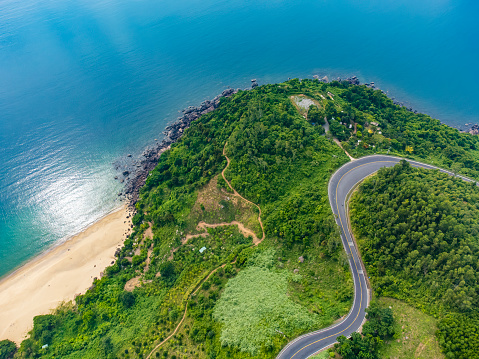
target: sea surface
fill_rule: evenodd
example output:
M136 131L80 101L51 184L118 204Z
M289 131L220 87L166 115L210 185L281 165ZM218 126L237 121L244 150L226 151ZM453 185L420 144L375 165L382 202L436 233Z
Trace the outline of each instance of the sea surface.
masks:
M128 155L139 156L144 148L160 138L165 126L177 118L179 110L213 97L229 86L247 88L255 77L260 84L283 81L291 77L310 78L315 74L331 78L356 75L363 81L374 81L378 87L418 110L429 114L452 126L465 128L464 123L479 122L479 28L477 24L479 2L471 0L334 0L116 0L0 0L0 276L4 275L46 248L78 232L119 205L118 195L122 185L113 179L117 172L112 164Z

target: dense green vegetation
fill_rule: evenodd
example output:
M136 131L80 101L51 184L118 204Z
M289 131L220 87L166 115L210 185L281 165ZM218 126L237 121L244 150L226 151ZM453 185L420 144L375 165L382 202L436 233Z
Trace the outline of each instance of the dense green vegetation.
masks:
M422 114L415 114L395 105L382 92L338 82L326 84L315 81L294 79L285 83L263 86L222 99L219 108L195 121L178 142L162 155L141 191L133 229L116 260L85 294L62 306L52 315L36 317L30 338L22 343L16 357L115 358L145 358L157 344L171 335L187 310L184 321L176 334L152 354L156 358L273 358L289 338L310 329L328 325L348 312L352 298L352 282L328 199L327 186L330 175L349 159L331 139L332 135L342 141L342 146L356 156L387 152L410 156L479 178L479 149L477 137L460 133ZM377 293L404 297L435 314L445 314L439 323L441 344L449 351L456 350L466 335L473 336L476 276L475 246L471 244L470 222L461 222L445 214L445 226L454 226L453 234L444 229L442 238L430 235L428 222L416 227L393 229L421 232L414 247L397 246L389 237L387 246L375 247L364 254L372 270ZM252 247L252 237L245 238L235 226L223 226L204 232L196 227L200 223L241 222L261 239L257 208L234 197L220 174L227 164L222 149L232 161L225 176L240 194L261 207L266 238L258 247ZM364 336L355 336L353 343L377 350L387 331L371 313L371 330ZM294 101L296 97L311 99L315 105L301 110ZM262 327L261 335L254 338L245 329L249 325ZM324 117L328 120L331 133L324 135ZM371 228L363 217L364 237ZM463 235L465 240L450 241L450 236ZM462 218L471 221L463 204L456 206L465 210ZM231 316L232 312L248 314L240 318ZM342 339L341 347L351 345L350 340ZM147 238L144 233L150 228L154 238ZM263 284L266 279L275 285L272 289ZM275 317L281 328L271 325ZM440 302L436 310L429 304ZM461 346L466 351L477 347L473 347ZM283 304L278 312L279 297ZM405 258L396 258L396 251ZM423 220L417 211L417 221ZM287 320L289 314L297 320Z
M182 326L172 338L153 353L154 357L181 358L228 357L247 358L253 354L272 359L288 340L285 334L294 336L310 329L328 325L349 311L352 298L352 281L327 196L327 184L330 174L348 160L340 148L322 134L322 127L305 119L295 108L288 96L297 91L293 84L268 85L224 99L218 109L194 122L181 139L165 152L143 188L133 221L134 227L116 261L86 294L77 297L75 303L66 304L53 315L37 317L30 339L24 340L17 356L22 357L110 358L145 358L156 345L170 335L183 317L185 306L189 308ZM226 299L233 298L246 286L262 299L250 302L250 320L263 308L273 308L279 299L267 295L268 287L264 285L264 275L278 284L273 293L289 298L279 315L300 314L296 321L283 321L284 328L265 328L263 337L249 344L244 336L242 341L234 341L228 331L240 330L245 324L238 321L236 328L222 308L234 305ZM201 219L210 223L236 220L246 222L257 233L259 227L254 222L256 207L242 204L228 191L219 174L226 165L223 149L227 142L226 153L232 161L225 175L236 190L248 199L261 206L266 238L258 247L251 247L252 240L240 234L236 226L226 226L210 229L203 236L196 226ZM253 260L264 251L271 254L268 266L261 266ZM144 234L150 227L154 238L146 238ZM263 315L264 322L272 321L269 315ZM135 289L131 292L124 292L126 287Z
M381 169L377 175L365 181L352 201L351 211L353 227L357 233L364 261L372 278L372 283L376 294L402 299L440 318L438 336L447 358L473 358L478 356L479 342L478 333L479 277L478 273L479 257L479 189L475 183L469 183L436 171L428 171L411 167L407 162L403 161L390 169Z
M8 340L1 340L0 343L0 359L8 359L12 358L15 353L17 349L16 344Z
M376 359L380 358L380 348L385 339L391 338L395 334L394 323L394 317L391 309L382 307L378 302L373 301L366 310L366 316L367 320L362 329L362 333L353 333L349 339L344 336L338 337L338 343L334 345L334 350L344 359Z
M443 124L427 115L414 113L396 105L383 92L363 86L351 86L345 83L341 84L336 82L336 86L344 89L340 94L341 99L335 100L336 109L329 111L328 119L332 117L343 123L342 130L349 131L350 121L358 124L358 132L352 136L337 136L344 141L343 145L354 157L378 152L383 153L387 152L424 160L440 167L449 168L456 172L460 172L472 177L479 178L479 141L477 136L473 136L467 133L461 133L456 129Z

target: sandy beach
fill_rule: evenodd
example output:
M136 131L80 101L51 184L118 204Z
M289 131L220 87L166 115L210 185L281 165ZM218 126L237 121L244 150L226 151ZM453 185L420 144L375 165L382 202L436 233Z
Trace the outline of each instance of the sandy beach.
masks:
M94 277L100 278L100 274L114 259L114 254L117 248L121 246L131 222L127 218L128 212L126 206L101 219L76 236L27 263L15 272L0 281L0 340L9 339L19 344L27 335L28 331L32 329L34 316L51 313L61 302L73 300L76 294L84 293L91 285Z

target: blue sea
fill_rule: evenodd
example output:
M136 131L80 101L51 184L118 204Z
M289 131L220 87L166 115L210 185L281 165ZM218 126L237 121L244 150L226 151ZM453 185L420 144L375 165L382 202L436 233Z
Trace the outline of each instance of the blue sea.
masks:
M357 75L361 81L374 81L378 87L418 110L429 114L452 126L465 128L464 123L479 122L479 28L477 24L479 2L471 0L328 0L35 0L0 0L0 275L4 275L46 248L78 232L119 205L117 194L121 189L113 163L130 153L135 157L158 138L166 125L177 118L179 110L213 97L229 86L244 88L250 86L250 79L256 78L260 84L283 81L293 77L306 78L318 75L331 78Z

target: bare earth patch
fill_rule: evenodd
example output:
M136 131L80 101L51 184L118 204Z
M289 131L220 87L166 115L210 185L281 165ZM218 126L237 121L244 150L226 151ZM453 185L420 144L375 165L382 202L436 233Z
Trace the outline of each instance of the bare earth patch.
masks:
M199 191L196 202L191 212L192 223L195 227L191 234L187 235L187 239L196 234L194 231L205 232L205 227L202 223L218 224L227 225L235 224L234 222L241 223L244 228L248 228L248 234L253 233L254 238L262 235L262 230L254 209L254 205L245 200L233 193L229 193L218 188L218 177L214 177L204 188Z
M295 95L290 97L290 99L300 114L305 118L307 118L307 114L310 106L313 105L317 106L318 108L322 108L321 104L317 101L306 96L302 94L298 95ZM325 97L321 95L323 98Z
M144 268L143 273L138 276L131 279L125 283L124 290L128 291L132 291L137 287L141 286L142 282L140 280L143 274L148 272L151 261L151 257L153 252L153 243L148 250ZM152 223L148 222L149 226L145 231L143 235L143 239L141 243L137 247L134 252L135 255L140 255L141 251L141 247L147 239L153 239ZM132 257L125 257L131 262L132 262ZM143 282L148 284L151 280Z

